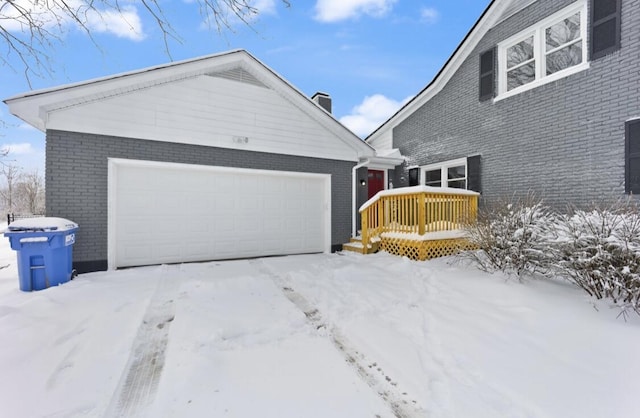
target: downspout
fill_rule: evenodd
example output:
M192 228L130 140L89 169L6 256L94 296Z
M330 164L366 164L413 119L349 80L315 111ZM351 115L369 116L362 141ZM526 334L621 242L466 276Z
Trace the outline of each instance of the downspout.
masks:
M356 215L357 207L356 209L357 201L357 185L356 176L357 170L363 167L368 165L371 161L368 159L361 163L360 163L353 167L352 172L352 179L353 183L352 192L352 237L356 237L357 232L356 219L357 219Z

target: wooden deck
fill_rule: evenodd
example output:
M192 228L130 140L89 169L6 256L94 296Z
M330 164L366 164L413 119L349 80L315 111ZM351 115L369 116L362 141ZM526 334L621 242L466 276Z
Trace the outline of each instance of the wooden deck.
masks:
M380 192L361 207L360 212L362 220L360 240L352 238L352 242L343 246L345 250L367 254L381 250L415 260L424 260L454 254L461 250L472 248L464 233L464 226L477 220L478 193L465 190L436 188L425 186L416 186Z

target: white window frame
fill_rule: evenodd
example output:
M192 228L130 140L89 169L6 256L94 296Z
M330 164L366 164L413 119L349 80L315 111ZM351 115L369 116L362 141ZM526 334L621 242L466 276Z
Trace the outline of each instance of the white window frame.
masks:
M582 71L589 69L588 54L588 31L587 0L580 0L550 16L521 32L498 44L498 94L493 101L498 101L518 94ZM582 47L582 63L554 73L546 76L546 53L545 48L546 44L545 33L546 29L564 19L573 15L580 12L580 35ZM534 40L535 80L507 92L507 49L532 36Z
M463 166L465 167L465 185L464 189L468 189L468 172L467 157L458 159L452 160L421 166L420 167L420 182L423 186L425 184L426 172L429 171L441 170L441 183L440 187L444 188L448 188L448 169L452 167Z

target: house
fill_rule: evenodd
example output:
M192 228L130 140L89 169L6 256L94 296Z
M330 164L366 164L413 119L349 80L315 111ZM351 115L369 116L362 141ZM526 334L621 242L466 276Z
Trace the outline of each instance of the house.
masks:
M380 152L396 150L407 160L386 174L394 186L422 185L471 189L480 192L484 201L534 192L551 206L564 207L567 203L586 205L595 201L640 193L640 29L640 2L633 0L494 0L430 84L365 140Z
M341 247L354 231L353 213L359 188L358 168L372 162L385 169L399 164L392 156L377 156L373 148L349 131L330 114L331 99L322 92L310 99L245 50L237 50L20 95L4 100L12 113L46 134L46 215L68 218L80 224L74 249L74 268L81 272L154 264L331 251Z

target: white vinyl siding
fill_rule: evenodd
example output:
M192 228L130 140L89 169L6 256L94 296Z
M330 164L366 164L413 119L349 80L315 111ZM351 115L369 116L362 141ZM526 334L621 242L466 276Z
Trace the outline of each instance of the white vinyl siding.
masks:
M358 161L358 155L356 150L298 107L272 89L218 77L203 75L196 77L155 86L49 112L47 129L53 129L170 142L282 154L351 161ZM247 139L239 142L236 138Z

